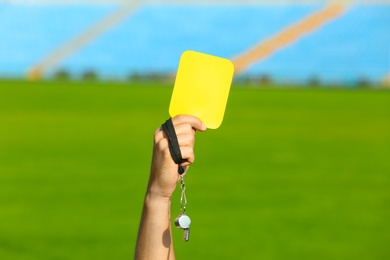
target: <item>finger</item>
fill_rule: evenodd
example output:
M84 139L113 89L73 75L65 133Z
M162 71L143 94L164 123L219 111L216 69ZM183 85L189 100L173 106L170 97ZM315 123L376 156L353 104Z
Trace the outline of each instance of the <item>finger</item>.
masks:
M192 116L187 116L183 115L185 116L177 116L177 118L175 119L172 118L172 122L174 125L176 135L187 132L192 132L194 135L196 131L196 129L194 129L191 123L186 121L186 118L195 118L193 119L197 120L197 118ZM164 131L163 131L161 127L160 127L156 129L155 134L155 141L157 142L163 138L166 138L166 135Z
M181 123L183 124L179 124L175 125L175 129L176 135L185 134L193 134L193 136L196 132L196 131L190 124L186 123Z
M175 129L177 139L178 141L179 147L184 146L193 146L195 141L195 130L188 124L180 124L182 125L178 125L176 131ZM161 140L166 139L167 139L167 136L165 132L159 127L155 132L155 134L154 139L156 144L160 142Z
M187 147L181 147L182 158L186 160L188 160L180 165L184 166L187 166L191 164L195 161L195 157L193 149L193 147L189 147L185 146Z
M173 116L172 121L174 126L186 123L190 125L193 129L201 131L206 131L207 127L204 125L200 119L194 116L188 115L178 115L174 117Z
M188 146L189 147L193 147L195 142L195 135L193 134L183 133L185 134L181 134L177 135L177 137L179 145L180 148Z
M159 128L155 131L154 138L154 143L156 144L160 142L161 140L166 139L166 135L164 131L163 131L161 127Z

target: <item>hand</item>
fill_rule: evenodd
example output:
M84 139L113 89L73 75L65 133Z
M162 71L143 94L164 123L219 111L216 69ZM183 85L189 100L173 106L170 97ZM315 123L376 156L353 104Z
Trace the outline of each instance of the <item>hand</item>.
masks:
M161 127L156 130L154 138L154 143L152 163L148 188L148 193L170 199L179 179L178 169L178 165L174 163L169 150L168 144L168 140L165 134ZM189 165L193 163L195 159L193 147L194 147L195 135L196 131L206 131L206 127L197 117L186 115L179 115L171 119L174 126L182 156L182 158L188 160L181 164L187 170Z

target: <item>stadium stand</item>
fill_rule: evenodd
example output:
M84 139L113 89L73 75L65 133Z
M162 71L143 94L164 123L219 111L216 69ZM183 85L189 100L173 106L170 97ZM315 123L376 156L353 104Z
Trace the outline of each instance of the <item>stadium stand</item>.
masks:
M191 49L233 59L253 46L274 36L284 29L312 14L321 10L327 4L322 1L317 3L281 4L142 4L111 27L97 34L84 44L80 44L79 48L55 61L43 74L48 78L58 69L68 70L73 75L80 75L87 70L95 71L100 77L126 79L131 73L175 73L181 52L187 49ZM267 75L279 81L303 82L314 76L324 82L353 83L363 78L373 82L379 82L390 73L390 4L349 4L341 16L330 21L248 67L241 75L254 76ZM65 45L84 33L90 28L118 10L119 4L68 4L54 5L50 4L28 5L1 3L0 8L0 16L2 41L0 41L0 75L22 77L27 71L44 63L46 58L61 50L61 46Z
M346 13L341 17L323 26L320 30L300 40L275 54L273 57L256 64L250 68L249 73L254 73L261 71L266 74L274 74L278 72L277 76L287 79L292 79L296 81L304 81L311 75L324 81L328 81L346 83L352 83L357 80L364 79L374 82L384 78L386 74L390 72L390 5L362 5L349 6Z
M85 30L114 10L117 6L110 5L70 4L18 4L0 3L0 32L1 36L0 47L0 75L14 77L22 77L26 74L27 70L60 46Z
M265 37L279 30L293 21L317 8L317 5L292 6L290 11L274 6L238 6L178 5L173 6L167 5L147 5L142 7L135 13L118 26L95 41L84 50L71 57L63 64L69 68L76 68L80 70L88 66L91 57L96 70L101 74L128 73L132 71L140 73L154 72L173 73L176 69L181 53L188 48L225 57L231 57L250 46L260 38ZM112 54L108 55L109 50L116 50Z

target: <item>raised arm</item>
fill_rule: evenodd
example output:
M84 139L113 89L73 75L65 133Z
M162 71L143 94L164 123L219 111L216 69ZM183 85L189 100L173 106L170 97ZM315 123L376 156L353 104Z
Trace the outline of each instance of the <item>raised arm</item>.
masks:
M171 220L170 216L171 206L171 198L179 179L178 169L178 165L174 163L169 150L167 137L162 129L158 128L155 133L154 138L154 144L151 169L142 215L138 236L135 255L135 260L144 260L175 259L171 229ZM187 170L188 166L194 162L195 158L193 150L196 130L205 132L206 128L198 118L187 115L179 115L171 119L176 132L182 156L182 158L188 161L181 164Z

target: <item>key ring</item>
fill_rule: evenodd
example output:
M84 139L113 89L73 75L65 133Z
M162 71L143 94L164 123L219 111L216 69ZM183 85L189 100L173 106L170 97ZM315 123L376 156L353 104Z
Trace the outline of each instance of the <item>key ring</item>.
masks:
M183 234L183 240L188 243L189 237L191 220L190 220L189 216L186 215L186 206L187 202L186 193L185 195L186 188L183 175L181 175L180 178L180 188L181 192L180 203L180 209L181 213L180 214L175 220L175 224L177 228L183 229L184 233Z
M181 207L180 208L181 212L184 214L186 210L186 206L187 202L186 193L185 195L186 188L184 180L184 176L182 175L180 179L180 188L181 192L180 203Z

